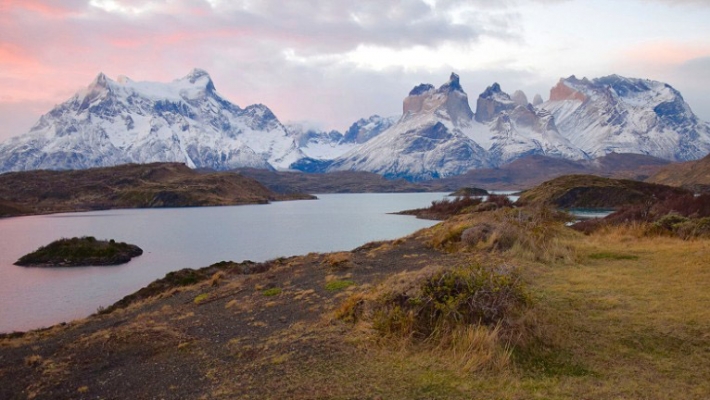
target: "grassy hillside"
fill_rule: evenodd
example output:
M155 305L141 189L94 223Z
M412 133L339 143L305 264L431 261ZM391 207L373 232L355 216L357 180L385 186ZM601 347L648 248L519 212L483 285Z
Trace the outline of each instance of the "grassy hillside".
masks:
M63 326L0 339L0 399L100 398L231 399L244 398L531 399L704 399L710 397L710 308L710 272L707 267L708 239L682 240L676 237L652 235L640 225L623 225L584 235L565 226L566 216L542 208L503 208L459 214L438 225L397 241L370 243L352 251L284 258L260 264L224 262L198 271L177 271L106 312Z
M646 180L649 182L674 186L684 187L697 192L710 192L710 155L709 155L700 160L674 164L668 165Z
M252 179L228 172L200 174L182 164L172 163L155 163L151 164L131 164L112 167L70 171L31 171L0 174L0 216L5 216L121 208L174 207L209 206L265 203L274 200L309 198L311 196L295 195L286 196L274 193Z
M523 192L519 199L519 204L534 205L548 205L560 208L616 208L623 205L652 203L677 195L689 194L688 190L661 185L628 180L620 180L587 175L567 175L546 182L532 189Z

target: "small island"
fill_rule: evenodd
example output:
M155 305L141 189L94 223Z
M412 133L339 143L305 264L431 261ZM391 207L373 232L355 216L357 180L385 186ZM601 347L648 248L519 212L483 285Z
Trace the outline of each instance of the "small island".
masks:
M57 240L30 253L20 258L15 264L19 266L50 267L63 267L109 265L116 265L126 263L133 258L142 254L143 250L137 246L113 240L98 240L90 235L85 237L64 238Z

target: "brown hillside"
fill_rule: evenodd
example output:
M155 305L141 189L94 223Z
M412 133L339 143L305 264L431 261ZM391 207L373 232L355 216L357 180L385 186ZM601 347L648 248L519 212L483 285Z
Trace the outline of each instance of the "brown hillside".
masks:
M241 169L236 172L258 181L270 189L278 193L359 193L382 192L394 193L399 192L419 192L428 191L423 186L400 179L396 180L388 180L381 176L373 173L360 171L342 171L320 174L313 174L297 172L270 171L262 169Z
M556 178L546 182L535 188L524 192L519 199L520 204L533 205L531 204L551 205L562 208L615 208L625 205L651 203L677 195L689 194L687 190L663 185L627 180L620 180L587 175L569 175Z
M436 190L455 190L461 187L474 186L492 190L519 190L533 187L551 179L561 176L575 174L587 174L620 179L644 180L661 168L669 163L669 161L638 154L612 154L589 161L573 161L537 155L521 158L499 168L471 170L464 174L435 181L424 182L421 184Z
M286 196L275 194L254 180L235 173L224 172L200 174L182 164L172 163L154 163L150 164L131 164L105 168L67 171L51 171L45 170L7 173L0 175L0 216L7 216L123 208L175 207L210 206L266 203L270 201L303 198L311 196Z
M669 185L674 186L684 187L697 192L710 192L710 155L709 155L700 160L681 163L668 165L646 180L649 182Z

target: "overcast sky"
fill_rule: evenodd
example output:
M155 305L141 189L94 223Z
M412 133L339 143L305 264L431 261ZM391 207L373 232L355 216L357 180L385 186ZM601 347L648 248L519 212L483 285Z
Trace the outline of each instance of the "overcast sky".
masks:
M474 108L477 96L495 81L507 92L523 89L531 100L537 92L547 99L550 89L562 76L597 77L613 74L664 81L678 89L699 117L710 121L710 0L404 0L400 1L372 0L347 1L333 0L0 0L0 141L27 132L40 116L88 85L100 71L115 80L121 74L138 81L169 81L185 76L196 66L209 72L220 94L241 107L260 102L269 106L282 122L306 120L325 128L343 130L359 118L375 114L386 116L401 114L401 102L411 88L420 83L443 84L455 70Z

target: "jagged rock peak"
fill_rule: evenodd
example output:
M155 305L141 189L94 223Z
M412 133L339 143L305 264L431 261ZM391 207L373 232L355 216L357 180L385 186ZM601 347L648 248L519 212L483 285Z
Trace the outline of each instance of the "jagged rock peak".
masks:
M434 86L430 84L425 84L423 83L416 86L409 92L409 96L416 96L421 95L435 88Z
M407 118L414 115L424 114L428 115L439 112L455 124L464 123L468 123L473 117L473 113L468 103L468 98L461 85L457 74L452 73L448 81L435 90L433 85L427 84L421 84L415 87L404 100L403 105L403 116Z
M105 87L109 78L102 72L100 72L96 77L92 83L92 85L100 86L104 86Z
M566 79L562 78L561 77L557 85L550 90L550 101L578 100L583 102L588 98L584 94L572 87L572 85L583 83L589 84L589 81L584 78L581 82L573 75Z
M502 91L500 85L494 82L491 86L487 87L485 91L479 95L477 102L477 106L475 114L475 120L482 123L490 122L496 115L503 111L512 109L516 107L516 103L512 101L508 94Z
M538 106L544 102L540 94L535 94L532 104L534 106Z
M515 104L521 106L525 107L529 104L527 97L524 92L520 90L516 90L511 97L511 98Z
M202 69L198 68L194 68L190 73L183 78L183 80L186 80L192 84L196 84L199 82L205 86L209 90L214 91L215 89L214 84L208 72Z
M495 82L490 86L486 88L486 90L478 97L482 97L486 98L491 97L494 95L498 93L503 93L500 86L497 82Z
M452 72L450 76L449 81L441 86L438 90L442 92L445 91L453 91L455 90L463 92L463 89L460 83L459 75L455 74L457 73Z

